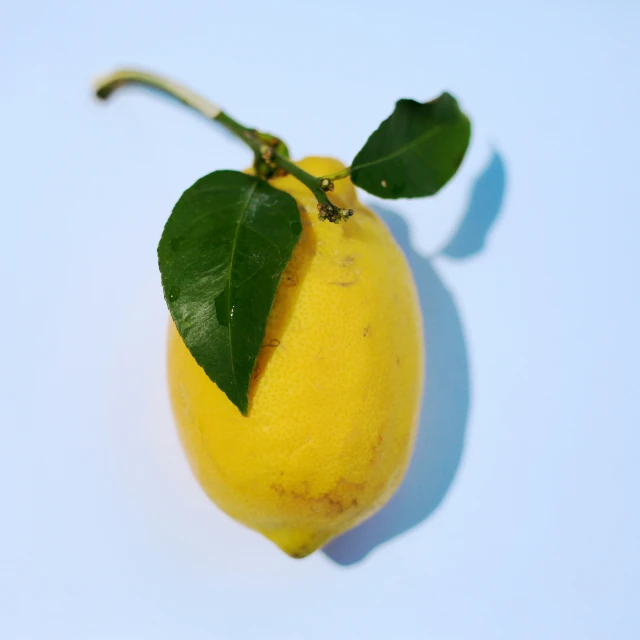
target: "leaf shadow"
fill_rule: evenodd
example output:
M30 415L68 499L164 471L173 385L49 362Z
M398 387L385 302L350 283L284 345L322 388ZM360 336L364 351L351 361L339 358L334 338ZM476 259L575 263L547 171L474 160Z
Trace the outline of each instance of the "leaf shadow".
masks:
M418 435L411 463L401 487L382 509L360 525L330 542L322 551L335 563L345 566L357 564L380 545L402 534L426 520L441 504L455 478L462 456L470 404L470 377L464 328L454 298L438 274L431 259L418 253L412 246L407 223L397 212L375 205L375 210L384 220L407 257L417 285L423 317L426 349L426 373ZM485 246L487 237L502 208L506 183L506 173L503 158L494 150L492 157L473 185L466 211L456 232L440 254L455 259L463 259L478 254Z
M457 230L447 244L440 250L439 254L455 259L465 259L481 253L484 248L489 233L501 211L504 198L506 183L506 171L503 158L494 150L486 167L478 177L472 189L466 211Z

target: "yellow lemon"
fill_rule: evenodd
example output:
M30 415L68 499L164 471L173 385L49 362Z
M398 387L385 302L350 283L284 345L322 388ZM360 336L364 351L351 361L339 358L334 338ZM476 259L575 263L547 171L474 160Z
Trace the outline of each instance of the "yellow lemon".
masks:
M379 510L399 486L411 456L420 406L424 355L421 314L415 285L404 255L379 217L359 203L350 179L338 180L330 196L335 205L356 210L350 221L339 225L318 221L316 199L298 180L288 176L272 180L270 184L291 194L300 206L303 232L277 290L264 341L251 381L249 417L244 417L196 363L171 322L168 346L168 377L173 410L182 443L195 476L211 499L229 515L266 536L292 557L302 558ZM304 170L319 177L345 168L336 160L310 157L298 163Z

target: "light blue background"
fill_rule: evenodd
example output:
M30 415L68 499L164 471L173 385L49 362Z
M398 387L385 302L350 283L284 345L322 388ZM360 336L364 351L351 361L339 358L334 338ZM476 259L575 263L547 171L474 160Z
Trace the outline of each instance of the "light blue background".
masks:
M204 2L53 2L37 1L0 5L1 362L0 533L0 637L8 639L334 639L369 638L630 640L640 637L639 390L640 93L638 79L640 5L632 0L535 2ZM416 260L427 259L454 300L465 338L471 401L458 452L462 457L439 507L418 525L372 550L359 562L338 564L322 552L298 562L219 512L200 492L182 456L171 419L164 379L165 311L154 252L164 222L178 197L195 179L217 168L243 168L250 158L241 146L177 107L133 89L104 107L89 99L90 78L123 63L153 68L182 80L218 101L240 120L283 134L296 156L331 154L348 161L400 96L429 99L447 88L458 96L474 122L473 144L460 173L435 200L390 203L389 208L409 221ZM507 191L483 250L462 261L441 255L464 217L474 185L496 152L504 165Z

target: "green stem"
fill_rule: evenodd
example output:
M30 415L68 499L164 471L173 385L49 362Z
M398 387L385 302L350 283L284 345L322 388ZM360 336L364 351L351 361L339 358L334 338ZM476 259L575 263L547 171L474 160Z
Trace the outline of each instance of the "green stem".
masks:
M314 193L319 202L324 203L329 203L328 199L325 193L320 187L320 183L319 179L311 175L283 156L274 152L272 156L272 161L279 167L295 177ZM223 112L221 112L215 119L241 139L260 157L264 151L265 144L256 136L256 132L239 124Z
M351 172L351 167L347 167L335 173L321 176L318 180L322 181L323 180L335 181L349 177Z
M95 84L95 92L98 99L107 100L113 92L122 87L134 85L143 86L156 90L176 100L207 118L218 122L246 144L253 150L257 158L262 158L269 149L259 137L257 131L244 126L224 112L218 106L178 83L155 74L137 70L123 69L99 78ZM280 154L271 150L269 161L295 177L311 191L319 202L319 211L332 212L341 219L348 217L349 211L345 212L331 203L326 194L320 187L320 179L311 175Z
M275 159L276 163L286 171L292 175L308 188L315 196L319 203L331 204L325 192L320 187L320 180L302 169L288 159L284 158L278 154Z

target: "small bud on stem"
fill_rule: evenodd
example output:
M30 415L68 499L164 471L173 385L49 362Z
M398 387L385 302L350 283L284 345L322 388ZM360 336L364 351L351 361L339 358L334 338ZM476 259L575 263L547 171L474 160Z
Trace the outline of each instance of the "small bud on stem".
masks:
M327 192L334 191L334 183L330 180L326 178L320 180L320 187L323 191Z
M354 213L354 209L343 209L332 204L323 204L319 203L318 206L319 213L318 215L319 219L323 221L327 220L333 223L339 223L348 220Z

